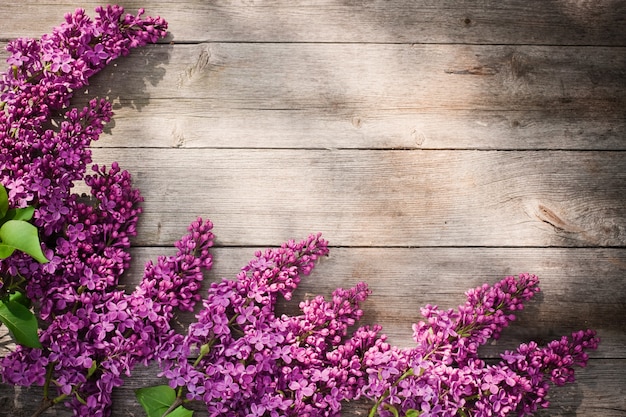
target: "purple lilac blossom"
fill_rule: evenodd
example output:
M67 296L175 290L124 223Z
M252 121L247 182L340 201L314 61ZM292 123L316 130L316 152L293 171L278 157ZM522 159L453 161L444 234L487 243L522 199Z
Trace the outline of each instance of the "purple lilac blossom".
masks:
M76 416L106 416L110 414L111 392L113 388L123 384L122 375L130 376L134 366L139 363L146 365L154 358L162 339L169 339L173 331L170 322L174 315L173 307L183 310L191 310L198 298L203 269L211 268L212 260L209 250L213 243L212 224L199 219L190 225L188 234L176 243L178 254L168 257L159 257L156 263L147 262L143 279L133 293L127 294L122 290L92 291L81 285L71 304L72 308L54 315L46 329L41 332L40 337L44 349L34 349L18 346L16 351L0 360L0 368L4 382L22 385L44 385L44 375L50 373L60 396L68 396L66 404L73 409ZM172 302L176 297L180 297L177 303Z
M94 166L92 175L85 175L91 160L90 143L97 139L112 116L111 102L93 99L82 109L70 108L70 100L75 90L88 84L88 79L117 57L128 54L132 48L155 42L166 34L167 24L162 18L142 17L143 9L135 16L127 14L118 5L96 8L97 17L92 21L81 8L66 16L64 23L39 40L20 38L7 45L9 69L0 77L0 181L7 189L11 207L35 206L34 224L40 228L44 253L50 262L42 265L20 252L0 262L0 276L23 276L27 297L38 301L37 310L42 328L39 336L44 349L31 349L21 346L0 361L0 371L4 382L28 386L41 385L56 387L57 398L45 399L51 403L65 400L77 415L105 416L109 414L111 388L122 384L121 374L129 375L135 363L148 363L159 339L171 331L169 324L173 307L189 311L197 300L202 269L210 266L211 224L199 220L190 225L190 234L177 243L179 251L175 257L159 259L156 267L148 266L142 284L133 294L126 294L118 288L118 280L130 263L130 238L135 235L142 197L131 185L130 175L114 162L110 168ZM83 181L91 190L91 197L82 197L72 192L77 181ZM153 285L156 279L169 285ZM173 292L180 300L173 303Z
M546 395L550 384L561 385L574 380L573 366L584 366L588 358L585 350L596 349L599 341L593 331L581 331L541 348L533 343L523 345L515 352L505 352L500 363L490 366L478 357L478 347L497 337L514 318L513 312L518 311L539 289L537 276L527 274L506 278L492 286L486 285L467 291L467 302L456 310L442 310L429 305L422 309L425 320L414 325L415 347L403 349L389 344L377 325L359 327L347 338L348 329L363 315L358 305L367 298L369 291L363 282L348 290L337 289L329 301L320 296L300 303L302 315L291 317L275 315L276 294L282 280L275 280L290 271L296 278L299 274L292 263L275 260L278 253L291 259L300 258L288 250L292 243L275 252L258 253L236 280L226 280L213 284L201 310L186 336L172 333L158 356L162 372L172 388L184 387L185 399L204 401L211 416L340 416L342 402L363 398L373 401L373 413L382 417L418 412L420 416L505 416L514 412L521 416L530 415L540 407L547 407ZM294 248L309 247L316 239L312 236ZM283 294L290 299L297 280ZM326 254L326 243L319 247Z
M597 348L599 340L592 330L577 332L569 339L565 337L540 349L535 342L520 346L517 352L507 352L502 355L503 361L495 365L488 365L478 357L478 347L499 336L501 332L514 318L513 312L521 310L525 302L539 291L538 277L528 274L522 274L517 278L510 276L492 286L486 285L467 291L467 302L456 310L441 311L435 306L427 306L421 310L426 320L414 325L415 348L400 349L380 342L364 355L364 361L369 378L361 393L362 397L371 399L374 403L374 410L382 417L405 414L411 410L418 410L420 417L433 416L497 416L504 417L514 411L520 416L530 415L540 407L548 407L545 397L551 382L556 385L574 381L574 365L585 366L588 356L584 351Z
M173 333L158 355L162 370L161 375L167 378L172 388L185 387L187 399L205 401L210 416L338 416L342 400L353 399L364 382L360 354L374 344L379 328L359 329L349 340L344 341L349 329L363 314L358 305L368 297L369 290L363 282L353 288L335 290L328 301L319 296L299 304L303 315L293 316L277 315L275 310L278 294L289 300L302 275L308 275L318 258L327 254L327 243L317 234L299 243L289 241L279 248L256 253L256 257L240 272L235 280L225 280L212 284L196 322L191 325L186 336Z

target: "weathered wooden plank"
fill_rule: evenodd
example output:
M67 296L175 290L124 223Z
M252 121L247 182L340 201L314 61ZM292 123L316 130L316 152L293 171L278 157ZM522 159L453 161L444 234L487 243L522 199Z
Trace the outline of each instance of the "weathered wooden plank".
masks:
M417 149L480 149L521 150L540 149L573 150L626 150L626 120L614 113L582 113L554 110L536 111L428 110L381 110L374 108L340 110L333 112L316 109L292 110L268 110L207 108L204 101L179 99L174 102L165 100L122 102L116 110L114 119L96 146L105 147L245 148L290 148Z
M445 45L412 46L402 45L363 45L205 44L149 47L121 60L93 79L90 87L75 98L77 105L94 96L108 96L116 103L117 115L109 129L115 134L100 146L213 147L496 149L625 149L626 120L623 109L626 104L625 64L626 48L570 48Z
M568 386L552 388L550 392L551 407L537 413L536 417L587 417L591 416L622 417L626 414L626 394L623 377L626 373L626 360L591 360L587 368L577 370L577 382ZM113 391L113 417L144 417L145 413L134 397L134 390L142 387L162 384L163 380L155 378L159 368L152 366L148 368L137 367L132 378L126 380L123 386ZM0 385L0 401L7 416L16 417L29 417L40 401L42 393L40 388L23 388ZM342 410L342 417L362 417L367 415L371 405L363 401L346 403ZM45 414L58 417L68 417L73 415L60 405ZM192 405L196 411L193 416L200 417L208 416L199 404Z
M546 152L314 150L168 149L95 149L93 161L107 164L117 161L134 175L135 183L145 196L145 210L139 225L138 245L160 245L172 243L192 219L199 215L210 215L219 227L220 245L265 245L280 243L285 237L320 231L341 246L624 246L626 239L625 175L626 152Z
M127 148L143 147L206 148L254 148L433 149L488 149L511 150L549 149L558 150L626 150L626 120L613 114L588 114L575 116L568 112L550 111L490 111L454 110L428 111L360 109L323 114L313 109L301 110L209 109L200 100L178 100L174 102L153 100L148 103L124 104L116 109L114 120L107 126L107 133L93 146Z
M617 0L600 0L592 2L557 2L513 0L501 1L430 1L378 0L363 2L333 0L281 1L143 1L119 1L129 12L144 7L151 14L160 15L170 22L171 40L178 42L221 41L254 42L324 42L431 43L601 45L624 45L626 4ZM43 3L37 0L13 0L0 3L0 15L4 17L0 23L0 36L7 38L22 36L38 36L61 21L64 13L80 6L92 11L101 1L91 1Z
M174 101L185 99L184 107L172 108L173 112L184 113L188 107L187 100L201 100L204 109L315 110L325 114L357 109L398 110L482 110L515 111L552 109L578 116L603 112L623 117L620 106L626 103L626 86L623 81L626 58L626 48L551 47L471 45L294 44L212 44L193 45L159 45L143 49L119 61L116 68L102 74L91 82L90 94L106 95L128 101L142 99Z
M548 341L581 329L592 328L599 332L602 342L600 349L590 355L595 358L626 358L626 282L623 278L626 273L626 249L550 248L350 248L332 247L328 258L323 259L309 277L304 277L291 302L281 302L280 310L288 314L299 314L298 301L320 294L329 297L334 289L351 287L360 281L367 282L373 293L363 306L365 313L362 324L380 323L392 342L400 346L413 346L411 325L421 319L419 308L431 303L444 308L455 308L465 301L464 292L485 283L494 283L506 276L526 272L534 273L540 277L542 292L527 304L526 310L518 314L518 319L505 331L501 340L482 349L482 356L497 357L499 353L530 340ZM204 287L222 278L234 279L237 273L254 255L256 248L220 248L213 249L214 267L206 274ZM174 248L133 248L133 262L123 281L129 292L140 282L146 260L156 260L157 256L174 254ZM187 315L181 320L187 324L194 317ZM216 225L218 236L220 227Z
M207 108L204 101L179 99L174 102L166 100L132 101L121 100L114 119L107 127L107 132L95 146L125 148L129 147L220 148L258 148L429 149L489 149L512 150L549 149L556 150L626 150L626 120L613 113L587 113L576 116L574 112L544 111L423 110L418 111L398 110L358 109L323 113L315 109L291 110L217 109Z
M115 62L115 69L109 69L91 81L90 94L107 95L128 104L143 103L147 100L202 100L206 110L219 108L275 110L295 110L317 109L323 113L352 109L407 110L465 110L469 109L509 111L554 109L580 116L579 112L609 112L623 117L619 110L626 100L626 87L623 82L626 48L550 47L471 45L253 44L202 44L198 45L159 45L148 47ZM170 111L182 111L189 106L186 101L183 106Z

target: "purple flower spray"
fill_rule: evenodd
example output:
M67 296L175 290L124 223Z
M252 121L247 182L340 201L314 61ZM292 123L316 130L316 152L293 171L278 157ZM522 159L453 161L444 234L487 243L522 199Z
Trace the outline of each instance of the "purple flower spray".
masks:
M342 402L366 398L372 402L370 416L484 416L529 415L548 404L546 397L550 384L559 385L574 381L574 366L584 366L589 358L585 352L599 345L594 331L580 331L541 347L533 342L521 345L516 351L503 353L501 362L489 365L478 357L478 348L501 332L539 288L536 276L525 274L468 291L467 302L456 310L443 311L431 305L421 309L425 320L414 325L415 347L402 349L389 344L379 325L353 327L363 314L360 306L370 293L365 282L348 289L336 289L329 300L319 296L300 303L300 316L278 315L275 308L279 296L289 300L301 277L309 274L317 260L328 253L327 242L317 235L257 254L235 279L212 283L198 316L185 335L176 333L169 324L177 310L190 311L198 301L202 272L211 267L212 223L197 219L177 245L177 254L147 263L141 284L130 294L118 289L119 278L129 265L130 237L135 235L142 197L131 185L130 175L114 163L110 168L94 166L92 175L85 175L91 160L90 143L98 138L112 114L110 102L95 99L82 109L69 108L73 91L86 85L89 78L114 59L137 47L165 36L167 25L163 19L125 14L119 6L96 9L97 17L91 21L82 9L67 15L65 23L40 39L19 39L8 44L10 69L0 79L0 181L6 189L12 208L35 207L34 224L41 230L42 248L49 262L42 265L20 252L0 261L0 277L19 277L29 298L38 301L41 349L21 347L0 360L0 373L5 383L43 386L44 400L34 416L63 401L78 416L110 416L111 393L136 366L157 359L170 388L176 390L175 400L166 414L188 401L203 401L211 416L339 416ZM83 180L92 192L88 201L71 192L75 182Z
M539 289L537 276L527 274L507 277L492 286L486 285L467 291L467 301L457 309L444 310L428 305L421 310L425 320L413 325L415 347L402 349L389 344L377 325L359 327L348 337L348 331L362 315L360 305L369 294L366 284L361 282L349 290L337 289L329 301L320 296L300 303L302 314L297 316L276 315L275 306L278 293L290 300L301 274L306 276L313 266L312 261L327 253L327 243L316 234L297 244L289 241L279 249L259 252L234 280L224 280L211 286L195 323L191 324L187 335L172 334L158 356L163 375L178 394L168 412L190 400L205 402L210 416L248 417L277 416L340 416L342 402L360 399L371 400L370 417L421 416L506 416L513 412L524 417L549 404L546 398L550 384L559 385L574 381L574 366L586 366L588 350L597 348L599 340L593 331L582 331L540 347L535 343L523 344L514 352L504 352L499 363L490 365L478 357L478 348L491 339L495 339Z
M18 346L15 351L0 360L0 372L5 383L44 386L44 401L35 416L56 403L64 402L79 416L105 416L110 414L111 390L122 383L121 375L129 375L136 364L150 361L160 340L172 331L169 323L176 309L191 310L197 300L203 270L212 266L208 249L212 244L211 223L198 220L189 227L189 234L177 242L178 254L147 264L143 281L133 293L127 294L118 288L119 278L129 265L130 237L134 237L142 199L138 191L132 188L130 175L115 163L110 168L94 166L92 175L86 175L87 166L91 163L90 145L102 132L103 126L112 117L111 104L105 100L93 100L83 109L70 108L70 100L75 90L86 85L89 78L117 57L128 54L130 49L156 41L166 35L167 22L159 18L142 17L142 10L134 17L117 6L96 9L97 17L91 21L82 9L67 15L64 23L40 39L19 39L9 43L9 69L0 80L0 181L7 190L10 205L17 208L35 206L34 224L40 229L43 249L49 263L41 264L19 252L0 262L0 277L19 277L29 299L38 301L41 350ZM88 200L73 193L74 184L83 180L92 193Z
M539 280L535 275L521 274L517 278L510 276L492 286L486 285L467 291L467 302L457 309L444 311L429 305L421 310L425 320L414 325L415 348L399 349L382 342L364 355L369 377L361 395L374 401L370 416L379 415L383 417L400 415L413 416L506 416L513 412L520 416L530 415L538 409L549 405L545 398L551 382L558 386L573 381L574 366L585 366L589 356L584 351L597 348L599 340L591 330L576 332L571 337L552 342L541 348L535 343L521 345L516 352L504 352L499 364L489 365L478 357L478 348L491 339L497 339L504 328L515 318L514 312L523 309L524 303L539 291Z

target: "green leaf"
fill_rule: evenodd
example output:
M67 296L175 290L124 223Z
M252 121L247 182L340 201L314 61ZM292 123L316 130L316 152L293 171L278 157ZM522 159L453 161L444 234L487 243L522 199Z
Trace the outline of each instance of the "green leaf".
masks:
M23 292L16 291L10 295L10 300L17 303L21 304L27 308L30 309L31 305L32 305L31 300L22 293Z
M87 378L89 378L94 374L98 367L97 361L93 360L90 369L89 369L87 374Z
M164 413L176 400L176 394L173 388L166 385L161 385L159 386L149 387L137 389L135 393L137 398L140 403L148 413L149 416L152 416L154 410L162 408Z
M422 413L419 411L414 409L410 409L406 411L405 417L420 417L418 416Z
M0 184L0 219L1 219L5 216L9 206L8 195L4 186Z
M25 208L10 209L5 213L4 218L0 218L0 227L5 223L10 220L17 220L28 221L32 219L35 210L34 207L27 207Z
M175 417L192 417L193 415L193 411L183 407L184 406L180 406L168 414L168 416Z
M38 324L35 316L33 312L23 305L19 298L21 294L17 293L11 295L9 299L4 301L0 301L0 321L5 324L16 342L22 345L33 348L41 348L42 346L38 337Z
M162 417L164 414L176 400L176 393L173 389L166 385L162 385L158 386L142 388L135 391L136 397L147 413L148 417ZM177 417L193 417L193 411L180 406L168 414L168 416Z
M32 219L35 209L34 207L26 207L24 208L20 208L8 210L7 214L7 218L8 216L12 216L11 219L15 220L19 220L28 221Z
M6 258L12 254L14 250L19 250L29 255L39 262L44 263L48 262L43 253L40 245L37 228L33 225L27 222L20 220L11 220L0 226L0 259Z
M5 259L9 257L15 250L16 249L6 245L3 245L0 241L0 259Z

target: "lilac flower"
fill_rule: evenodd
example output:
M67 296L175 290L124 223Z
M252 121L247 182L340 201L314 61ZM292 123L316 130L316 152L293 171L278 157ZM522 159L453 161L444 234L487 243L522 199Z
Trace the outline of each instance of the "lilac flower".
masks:
M109 53L105 49L104 45L99 43L94 46L91 50L87 49L84 54L85 59L89 61L90 64L96 66L100 64L100 62L105 60L109 57Z
M69 73L72 69L72 57L66 53L60 54L53 54L48 56L44 55L45 60L51 61L50 71L56 73L60 72L65 73Z
M436 306L427 306L421 310L426 320L414 325L415 348L399 349L378 342L363 356L369 377L360 395L373 400L375 411L382 417L406 413L410 410L420 410L420 415L463 416L505 416L514 410L520 415L527 415L548 404L545 398L550 382L559 385L573 381L573 365L585 366L588 357L585 350L597 348L598 340L592 331L574 333L571 340L565 338L551 342L545 348L539 348L536 343L520 346L517 352L504 352L503 361L496 365L488 365L477 357L477 349L491 338L497 338L502 330L514 319L512 312L523 308L523 303L539 290L537 276L522 274L518 278L508 277L492 286L484 285L467 292L467 302L456 310L441 311Z
M174 306L189 310L197 298L200 269L210 267L211 224L198 221L191 225L190 235L181 240L177 256L165 259L177 274L169 277L174 291L180 291L181 301L176 306L164 305L164 292L146 294L143 287L131 295L117 289L119 277L130 265L130 237L135 236L141 196L131 185L130 175L114 163L110 168L94 166L93 175L86 175L87 166L91 163L90 143L98 138L112 114L110 102L94 99L81 109L69 107L72 93L109 62L132 49L165 36L167 25L162 19L125 15L121 7L97 8L97 17L91 21L82 9L67 15L64 23L39 39L18 39L7 44L9 68L0 78L0 181L9 192L10 207L35 206L34 223L42 232L43 251L51 262L43 266L21 252L0 261L0 275L21 275L25 280L25 292L30 299L38 301L38 312L42 328L40 339L44 349L31 349L20 346L14 352L0 360L0 372L5 382L26 385L57 386L57 397L52 403L65 400L77 415L109 415L111 390L122 383L121 374L129 375L135 363L146 363L152 358L157 341L171 330L169 323ZM75 183L82 180L93 192L87 200L71 192ZM146 281L154 277L147 272Z
M163 282L175 282L176 286L163 290L152 291L155 276L149 262L143 281L133 293L127 294L120 290L92 291L86 288L77 292L63 314L56 314L40 337L44 350L32 349L19 346L16 351L0 360L0 368L5 382L23 385L44 385L43 376L49 374L58 387L59 395L73 395L68 403L76 415L109 414L111 390L123 383L122 375L130 376L132 370L137 363L146 364L153 359L162 338L168 337L172 331L170 322L173 317L170 295L172 291L192 295L177 305L183 310L193 306L201 269L211 267L211 257L207 250L212 244L212 224L199 219L189 227L189 233L176 244L180 251L174 256L160 258L160 262L170 266L168 274L158 277ZM97 405L97 409L86 407L84 401Z
M316 260L327 253L327 243L317 235L313 235L298 244L291 240L279 248L255 253L256 257L245 266L235 280L225 280L212 284L196 322L191 325L180 350L185 356L173 356L167 349L159 358L163 376L167 378L171 387L186 387L187 398L203 399L211 416L220 414L225 406L230 411L225 415L242 416L263 413L297 416L301 415L322 416L338 415L342 400L354 398L364 376L358 355L373 343L377 330L360 329L345 346L341 343L349 328L363 313L357 306L369 295L368 287L362 283L351 289L335 291L330 302L321 297L301 303L302 315L293 317L275 315L275 305L279 294L289 300L302 275L310 274ZM172 339L164 341L164 347L180 342L180 336L172 334ZM182 358L198 355L192 367Z

